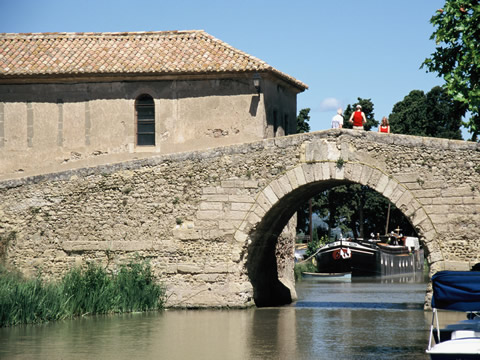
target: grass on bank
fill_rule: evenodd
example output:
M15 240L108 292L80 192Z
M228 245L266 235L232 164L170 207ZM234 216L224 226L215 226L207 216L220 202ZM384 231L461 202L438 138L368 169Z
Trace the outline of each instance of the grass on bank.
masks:
M298 263L294 265L294 276L296 281L298 281L302 279L302 272L318 272L317 268L312 262L308 261L303 263Z
M124 264L116 274L110 274L100 266L91 264L84 270L76 268L70 271L59 282L47 282L38 277L34 279L27 279L18 274L0 267L0 327L37 323L66 319L89 314L99 314L154 310L163 309L165 301L165 289L163 285L156 283L149 264L144 262L140 263Z

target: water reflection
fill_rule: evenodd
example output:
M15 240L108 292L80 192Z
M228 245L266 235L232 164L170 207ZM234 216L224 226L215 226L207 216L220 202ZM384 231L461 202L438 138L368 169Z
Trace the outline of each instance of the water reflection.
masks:
M424 282L385 282L381 279L355 279L350 283L323 283L304 281L296 286L300 301L287 307L240 310L209 310L187 311L172 310L156 313L98 317L88 317L76 320L36 326L23 326L0 330L0 358L11 359L174 359L379 359L426 359L425 350L428 340L428 328L431 315L423 312L422 307L426 285Z

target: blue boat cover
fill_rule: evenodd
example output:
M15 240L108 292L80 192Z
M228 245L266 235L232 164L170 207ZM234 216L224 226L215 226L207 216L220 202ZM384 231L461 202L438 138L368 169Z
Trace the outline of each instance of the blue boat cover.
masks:
M441 271L432 276L433 295L431 304L433 308L460 311L480 311L480 272L476 271Z

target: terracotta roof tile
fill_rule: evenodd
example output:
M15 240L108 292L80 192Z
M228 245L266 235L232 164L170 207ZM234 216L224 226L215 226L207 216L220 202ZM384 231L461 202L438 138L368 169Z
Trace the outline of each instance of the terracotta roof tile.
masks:
M306 90L307 85L275 69L263 61L232 47L201 30L189 31L141 32L113 33L40 33L18 34L0 34L0 79L5 78L48 76L142 74L154 73L159 74L196 74L230 72L271 72L298 87Z

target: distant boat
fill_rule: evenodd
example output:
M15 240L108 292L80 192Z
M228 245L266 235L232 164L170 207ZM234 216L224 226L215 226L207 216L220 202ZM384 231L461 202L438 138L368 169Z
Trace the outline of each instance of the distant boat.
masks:
M306 272L302 272L302 277L305 278L320 280L324 281L350 281L351 279L351 272L337 273L322 273Z
M480 272L476 271L441 271L432 276L433 295L431 305L432 305L433 313L428 347L426 351L432 360L456 359L454 360L480 359L480 319L479 315L480 307ZM467 319L456 324L447 325L444 329L439 329L438 313L437 309L452 310L457 311L468 312ZM432 343L434 338L435 344Z
M318 266L318 272L325 273L340 273L350 272L354 275L393 275L408 274L423 270L424 256L424 252L420 245L418 238L414 237L407 237L393 233L381 239L372 239L367 241L361 240L343 239L327 244L320 249L316 255L316 259Z

